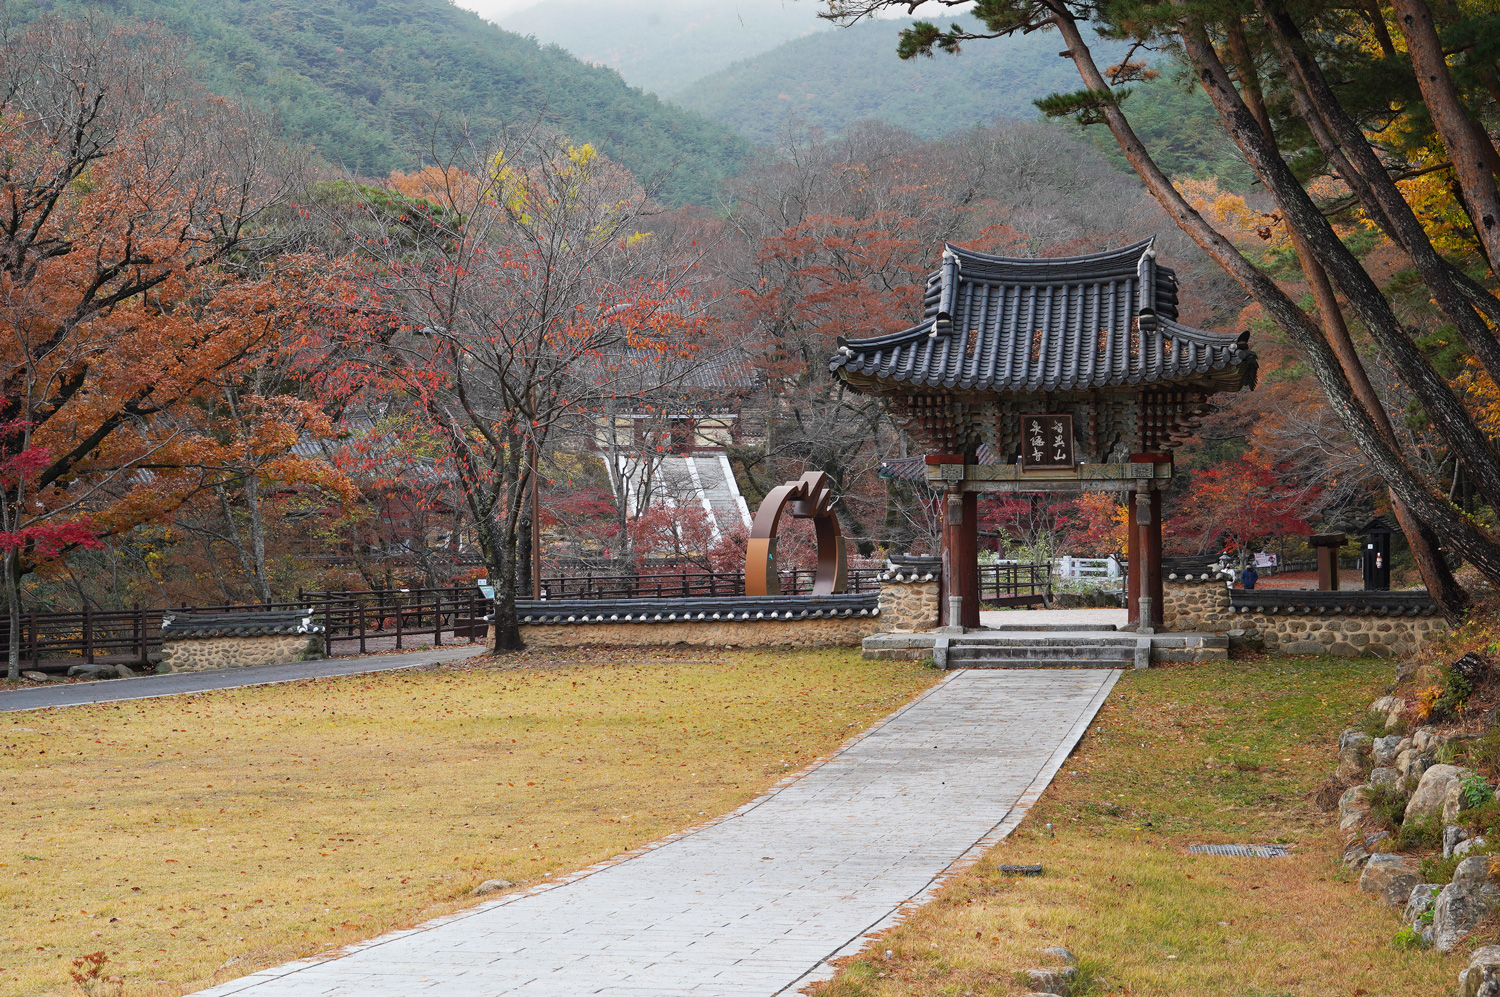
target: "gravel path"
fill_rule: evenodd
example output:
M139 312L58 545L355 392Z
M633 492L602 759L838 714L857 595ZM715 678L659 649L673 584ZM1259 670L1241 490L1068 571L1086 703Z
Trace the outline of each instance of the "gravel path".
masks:
M522 894L510 895L411 930L379 937L326 960L287 964L203 991L201 997L361 997L567 995L760 997L788 993L830 974L828 960L859 950L867 933L881 929L1015 827L1069 754L1120 674L1103 670L960 670L843 747L840 751L729 815L635 852Z

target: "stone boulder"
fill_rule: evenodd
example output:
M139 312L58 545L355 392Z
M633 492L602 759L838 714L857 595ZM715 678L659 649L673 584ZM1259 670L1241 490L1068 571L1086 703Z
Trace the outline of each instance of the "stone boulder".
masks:
M1443 828L1443 858L1450 858L1453 854L1456 846L1472 837L1472 833L1468 828L1458 825L1449 824Z
M1473 930L1500 905L1500 886L1489 878L1489 857L1479 856L1463 859L1455 870L1453 881L1440 892L1434 905L1433 932L1433 945L1438 951L1446 953L1455 950Z
M491 879L483 882L471 891L471 895L480 896L509 889L516 885L514 882L503 879Z
M1402 922L1415 928L1422 915L1431 910L1442 888L1442 884L1420 883L1413 887L1402 915Z
M1340 819L1340 829L1346 831L1356 830L1370 810L1370 802L1369 787L1365 785L1357 785L1351 787L1340 796L1338 803L1338 811Z
M1366 862L1372 855L1380 853L1382 849L1390 847L1393 843L1388 833L1384 831L1376 831L1357 838L1347 846L1343 855L1343 866L1351 871L1361 870Z
M1373 747L1373 741L1369 735L1357 730L1348 730L1340 737L1338 777L1345 782L1353 782L1361 780L1369 768L1369 762Z
M1475 836L1459 843L1453 848L1452 856L1463 857L1477 849L1487 845L1487 839L1483 836Z
M1055 969L1031 969L1024 972L1035 992L1067 997L1073 980L1077 973L1076 968L1069 966Z
M1464 807L1463 792L1463 784L1466 779L1475 774L1470 770L1465 769L1460 777L1451 784L1445 797L1442 812L1445 823L1454 823Z
M1478 948L1471 954L1468 967L1459 974L1459 997L1500 997L1500 946L1490 945Z
M1393 767L1395 759L1401 750L1406 739L1398 735L1393 735L1375 739L1372 743L1372 762L1377 768L1384 767Z
M88 680L109 679L120 677L115 666L101 663L87 663L70 666L67 673L69 677L75 677Z
M1431 726L1419 728L1411 734L1412 747L1424 753L1434 750L1442 744L1436 728Z
M1391 767L1377 767L1372 769L1367 781L1370 786L1395 789L1399 786L1401 779L1396 769Z
M1385 853L1379 853L1369 856L1359 882L1359 890L1378 896L1387 904L1394 907L1404 907L1409 901L1413 888L1421 883L1420 861L1414 857Z
M1428 768L1435 764L1435 758L1433 754L1421 751L1414 746L1408 746L1397 755L1394 765L1402 780L1414 783L1418 781Z
M1403 823L1416 819L1436 817L1444 813L1450 791L1458 787L1462 777L1471 774L1468 770L1453 765L1437 764L1427 769L1422 775L1406 807ZM1450 818L1446 823L1453 823Z
M44 673L32 670L26 670L21 672L21 676L29 681L40 683L46 683L51 681L50 677Z

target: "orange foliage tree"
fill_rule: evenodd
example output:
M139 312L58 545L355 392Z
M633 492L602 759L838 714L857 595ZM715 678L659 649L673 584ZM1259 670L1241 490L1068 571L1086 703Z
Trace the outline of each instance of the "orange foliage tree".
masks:
M0 385L0 532L9 615L9 674L18 673L20 582L25 574L77 547L159 516L207 484L215 457L203 436L165 419L239 367L289 319L284 273L277 267L228 267L254 218L286 193L288 172L257 116L194 88L174 45L151 31L119 29L97 19L71 23L44 17L0 48Z
M438 463L452 477L495 585L495 645L504 651L522 646L515 608L524 552L520 539L539 456L564 432L589 437L606 403L648 395L684 375L700 351L701 309L690 288L691 265L658 253L636 226L649 199L624 170L585 146L532 137L497 152L469 149L448 165L354 191L335 223L348 232L355 246L330 289L347 309L347 321L330 324L343 363L319 382L368 410L400 398L440 447Z
M1185 555L1214 555L1227 550L1246 552L1282 536L1306 536L1311 530L1302 510L1316 503L1316 496L1305 494L1303 489L1287 486L1287 479L1263 460L1257 460L1258 450L1191 474L1191 484L1171 516L1164 517L1164 541L1170 553Z

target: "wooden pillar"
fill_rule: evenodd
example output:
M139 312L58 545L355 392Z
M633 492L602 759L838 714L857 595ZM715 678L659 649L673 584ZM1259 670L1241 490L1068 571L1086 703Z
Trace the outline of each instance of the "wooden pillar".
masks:
M977 493L950 491L946 495L943 540L943 594L941 613L943 625L976 628L980 626L980 615L977 525ZM961 600L959 618L954 620L951 610L954 595Z
M1152 621L1154 627L1162 626L1164 619L1164 584L1162 564L1162 511L1163 493L1154 488L1151 492L1151 522L1148 534L1149 549L1148 554L1148 573L1142 577L1150 579L1152 602Z
M1127 492L1125 496L1127 509L1126 551L1127 565L1126 589L1127 597L1127 626L1132 628L1136 626L1139 620L1139 600L1141 575L1143 568L1143 559L1140 553L1139 536L1134 498L1132 493Z
M1161 502L1159 494L1143 483L1135 493L1133 505L1136 546L1131 558L1132 590L1135 596L1136 606L1134 616L1137 632L1150 633L1161 623L1162 595L1160 518ZM1139 571L1135 570L1139 561Z
M967 628L980 628L980 609L977 523L977 493L965 492L962 497L962 522L959 534L960 543L958 547L959 591L962 598L962 625Z

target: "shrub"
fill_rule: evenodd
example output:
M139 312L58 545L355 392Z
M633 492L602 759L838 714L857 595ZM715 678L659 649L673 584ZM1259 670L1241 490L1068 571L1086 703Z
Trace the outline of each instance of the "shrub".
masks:
M1404 823L1396 831L1396 851L1407 851L1422 848L1441 848L1443 841L1443 826L1440 816L1429 816L1414 819Z
M1396 833L1401 827L1410 794L1399 787L1387 786L1371 786L1368 791L1370 806L1370 815L1381 828Z
M1463 809L1472 809L1480 807L1494 800L1495 795L1493 790L1480 775L1471 773L1462 779L1460 785L1460 796Z
M1438 855L1423 860L1420 869L1424 882L1445 885L1451 882L1454 871L1460 862L1467 858L1482 856L1491 856L1491 868L1496 864L1495 854L1500 851L1500 842L1492 842L1476 848L1464 855L1455 856L1445 859Z
M1424 943L1420 935L1411 927L1403 926L1394 934L1393 943L1397 948L1412 949L1424 948Z
M1465 754L1470 764L1492 775L1500 773L1500 727L1494 727L1476 741L1469 742L1465 749Z
M1496 800L1492 793L1491 798L1480 804L1462 811L1459 819L1475 833L1484 835L1488 838L1495 837L1500 830L1500 800Z
M1427 857L1421 861L1420 866L1422 881L1426 883L1445 885L1451 882L1455 870L1462 857L1443 858L1440 854Z
M1386 736L1388 729L1385 715L1367 711L1359 729L1373 739Z

